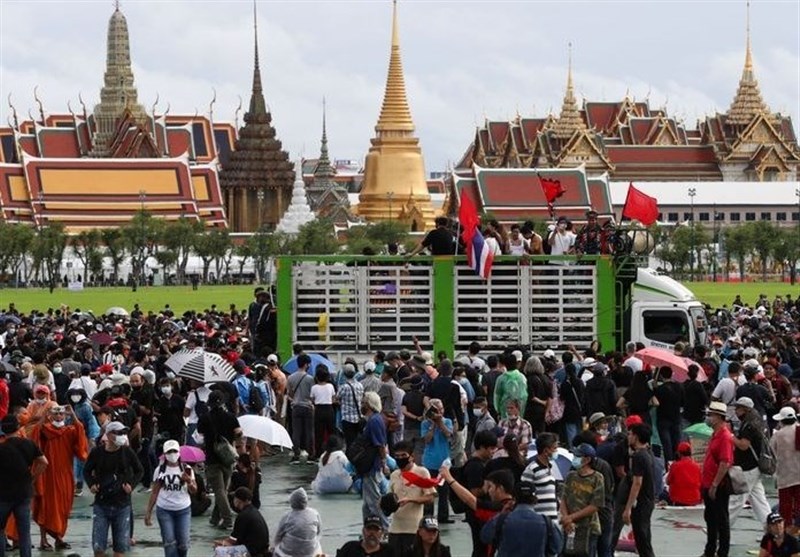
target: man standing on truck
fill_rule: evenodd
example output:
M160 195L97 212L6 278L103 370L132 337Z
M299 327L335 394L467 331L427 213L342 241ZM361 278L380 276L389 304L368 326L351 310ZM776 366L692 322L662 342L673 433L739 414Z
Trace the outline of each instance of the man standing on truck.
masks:
M423 249L428 248L433 256L449 255L456 255L456 240L454 234L448 227L449 222L447 217L436 217L435 222L436 228L428 232L422 240L412 251L407 254L407 258L419 254Z
M570 229L570 223L566 217L562 216L557 219L556 225L548 237L548 242L551 247L550 255L567 255L573 253L575 244L575 235Z
M598 224L598 212L591 210L585 213L587 220L587 224L582 227L577 236L575 242L575 252L579 254L596 255L608 253L608 231Z

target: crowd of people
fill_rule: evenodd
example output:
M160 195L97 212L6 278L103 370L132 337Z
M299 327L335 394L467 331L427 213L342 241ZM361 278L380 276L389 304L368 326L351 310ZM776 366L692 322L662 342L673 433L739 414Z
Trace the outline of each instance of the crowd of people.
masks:
M313 355L295 345L295 371L288 374L274 352L274 305L269 292L259 289L248 310L188 312L176 317L170 309L146 314L137 308L127 317L101 316L65 308L22 315L13 306L0 313L0 531L0 556L12 545L25 557L31 555L32 522L39 526L39 549L69 550L69 517L75 496L93 496L92 547L95 555L126 555L135 539L131 493L148 492L144 525L159 524L165 557L184 557L189 553L191 518L208 512L210 526L221 530L215 549L218 555L314 557L331 551L322 538L322 518L302 486L291 493L288 511L271 531L261 511L260 486L273 449L243 435L239 419L247 415L268 416L289 428L294 446L291 464L316 466L315 493L361 492L362 536L333 551L339 556L445 557L451 554L438 528L463 512L471 532L473 557L564 555L610 557L625 543L645 557L654 555L650 520L656 507L705 505L706 557L729 557L731 530L747 501L764 529L760 557L797 556L800 527L800 427L797 422L800 349L798 344L799 304L788 297L746 305L738 298L729 308L709 314L710 347L676 344L672 352L686 365L686 378L676 366L651 364L638 353L644 347L630 342L624 352L606 351L596 343L581 352L568 345L534 352L516 347L485 355L477 342L464 354L429 354L416 344L361 361L347 359L338 370L314 362ZM203 384L165 365L172 354L194 347L221 354L236 370L232 380ZM762 481L765 475L775 476L779 505L771 507Z

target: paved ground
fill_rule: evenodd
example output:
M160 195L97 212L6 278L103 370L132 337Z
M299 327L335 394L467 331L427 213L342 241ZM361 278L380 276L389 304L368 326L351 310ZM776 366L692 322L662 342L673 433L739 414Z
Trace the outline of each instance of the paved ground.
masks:
M696 557L702 553L704 539L702 515L693 511L676 513L665 510L656 510L653 519L654 550L658 557ZM273 534L281 517L288 509L288 494L300 485L308 489L316 469L308 465L290 466L287 456L276 456L263 462L262 511ZM361 503L357 496L342 495L319 497L310 494L310 504L320 512L323 520L323 549L331 557L344 542L356 538L360 531ZM76 498L67 538L74 548L60 555L76 553L82 557L90 557L91 497ZM149 528L144 525L143 516L148 495L136 494L133 501L136 514L135 536L138 542L129 555L136 557L158 557L162 555L158 525ZM761 536L761 528L751 517L750 511L746 511L734 527L732 538L734 546L730 557L743 557L758 546L757 541ZM226 535L223 531L211 528L206 516L192 519L192 546L189 553L190 557L208 557L213 555L211 540ZM442 526L443 541L451 546L453 557L467 557L472 549L468 526L459 520L455 524ZM773 502L775 490L771 480L767 480L767 490ZM60 553L42 553L34 549L34 554L56 556ZM38 535L34 536L34 543L38 544Z

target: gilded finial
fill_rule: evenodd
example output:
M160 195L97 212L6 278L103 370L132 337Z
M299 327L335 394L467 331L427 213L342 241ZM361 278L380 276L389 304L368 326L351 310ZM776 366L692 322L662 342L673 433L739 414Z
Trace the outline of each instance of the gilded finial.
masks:
M43 104L38 96L38 84L34 88L34 98L38 106L42 125L46 125L45 121L45 117L43 108Z
M114 3L115 11L120 11L120 0L115 0Z
M751 46L750 25L750 4L749 0L748 0L746 4L746 49L745 70L749 70L752 71L753 67Z
M571 40L568 44L568 77L567 86L569 90L573 87L572 66L572 43Z
M11 101L11 93L9 93L7 99L9 108L11 109L13 120L13 128L17 131L19 131L19 125L17 112Z
M393 0L392 33L389 66L383 102L376 129L380 133L385 131L395 133L410 134L415 130L407 98L400 48L397 2Z
M156 108L159 102L160 96L160 95L157 91L157 95L155 100L152 106L151 111L153 120L155 120L156 116Z

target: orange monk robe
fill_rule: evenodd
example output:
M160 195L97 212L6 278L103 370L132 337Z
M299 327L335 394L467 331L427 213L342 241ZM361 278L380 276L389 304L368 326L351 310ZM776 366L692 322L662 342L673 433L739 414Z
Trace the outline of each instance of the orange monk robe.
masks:
M32 516L34 521L48 533L58 539L62 539L66 533L68 520L73 505L75 485L73 470L73 457L83 461L88 457L88 445L83 425L77 420L58 429L48 422L33 429L31 438L37 445L48 460L48 466L43 474L36 480L36 493L32 506Z
M45 423L50 412L50 409L58 405L55 401L48 399L41 404L33 400L29 403L27 407L19 417L19 422L26 437L31 438L31 434L34 428Z

